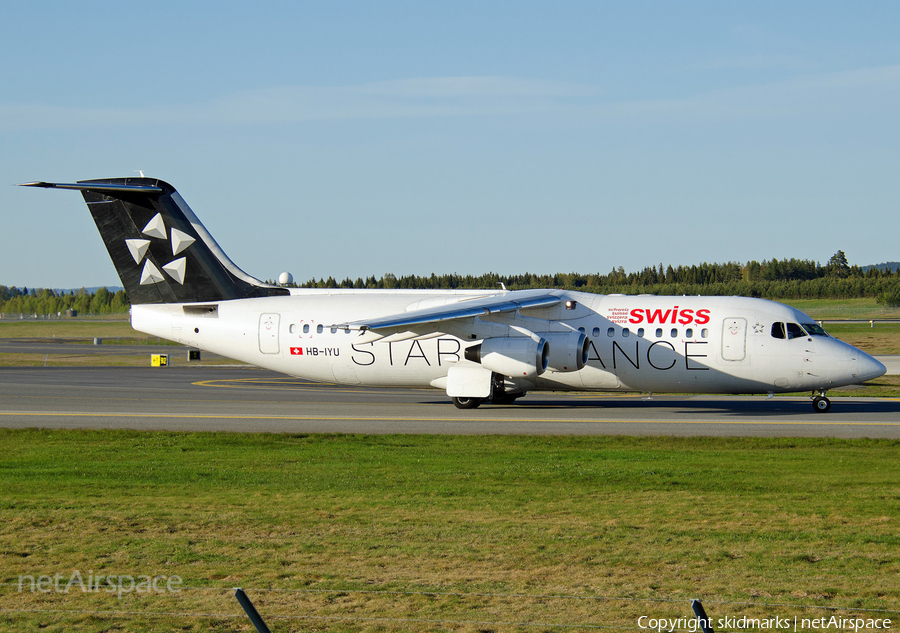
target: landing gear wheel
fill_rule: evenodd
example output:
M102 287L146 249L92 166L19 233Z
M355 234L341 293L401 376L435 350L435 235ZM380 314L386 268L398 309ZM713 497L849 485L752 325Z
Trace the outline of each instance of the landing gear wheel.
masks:
M459 409L474 409L478 407L483 402L482 398L454 397L453 396L452 401L455 407Z
M812 404L815 411L820 413L824 413L829 411L831 406L831 402L827 397L821 396L817 396L812 400Z

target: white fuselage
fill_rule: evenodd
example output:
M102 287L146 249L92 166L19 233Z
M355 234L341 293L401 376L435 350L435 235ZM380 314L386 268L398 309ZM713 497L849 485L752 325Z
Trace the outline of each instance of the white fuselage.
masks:
M465 361L462 350L485 339L540 333L583 331L590 342L587 362L581 370L551 368L527 379L511 377L517 389L726 393L755 393L821 390L859 382L883 373L883 366L860 350L827 335L775 336L776 324L808 324L814 321L797 310L772 301L738 297L676 297L600 295L556 290L565 301L556 306L525 309L511 313L470 318L432 327L430 332L414 331L375 340L357 329L332 326L445 305L498 293L494 291L429 291L293 290L290 296L224 301L201 304L134 305L131 324L137 330L293 376L338 384L445 388L449 368Z

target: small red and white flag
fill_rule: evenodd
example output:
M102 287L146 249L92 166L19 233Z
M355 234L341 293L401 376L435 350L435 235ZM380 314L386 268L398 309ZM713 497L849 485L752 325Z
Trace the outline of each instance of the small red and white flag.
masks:
M290 347L290 354L293 355L303 355L303 348L301 347Z

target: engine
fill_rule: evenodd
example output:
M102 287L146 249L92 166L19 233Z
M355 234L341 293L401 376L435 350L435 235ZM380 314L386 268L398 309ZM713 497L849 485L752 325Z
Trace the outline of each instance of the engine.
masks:
M507 376L518 376L531 377L539 375L547 369L550 355L550 347L544 338L534 337L500 337L484 339L482 343L465 349L464 355L467 360L478 363L494 372Z
M583 332L579 331L539 333L537 335L545 339L548 343L550 350L548 367L554 371L561 372L578 371L584 367L588 358L590 344L589 340Z

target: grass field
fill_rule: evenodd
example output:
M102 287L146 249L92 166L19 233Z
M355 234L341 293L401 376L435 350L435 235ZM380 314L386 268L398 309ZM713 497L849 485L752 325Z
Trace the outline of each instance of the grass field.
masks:
M0 353L0 366L32 367L37 366L90 366L141 367L149 365L151 350L124 354L118 346L169 346L173 348L169 360L171 366L242 364L230 359L212 358L206 357L199 361L188 362L186 354L176 352L181 346L161 338L147 336L132 329L126 314L99 318L81 318L40 321L30 320L0 320L0 339L26 339L34 341L60 343L53 353ZM75 352L68 344L91 344L96 337L102 340L101 346L89 354Z
M22 338L51 340L62 339L68 342L77 343L91 342L95 338L101 338L109 344L165 344L166 340L147 336L132 329L127 314L101 318L82 318L51 320L28 320L6 319L0 320L0 338Z
M579 438L319 436L0 430L0 629L63 631L252 631L230 591L243 585L274 631L549 631L568 626L638 630L638 617L690 617L689 598L701 597L712 617L892 617L900 623L900 442L774 439ZM156 338L142 341L125 320L0 323L0 338L34 338L157 344ZM179 593L80 591L77 585L67 593L19 590L20 578L60 575L63 586L76 570L85 580L99 576L179 576ZM900 325L825 324L831 333L874 354L900 354ZM80 356L63 351L54 355L0 354L3 364L148 364L148 355ZM900 396L900 376L885 376L867 386L831 391L833 395Z
M87 631L251 631L231 596L230 588L243 585L274 631L555 630L550 624L638 630L638 617L690 617L689 598L701 597L711 617L893 617L900 614L900 442L867 440L326 436L0 430L0 566L3 582L0 625L4 630ZM62 575L67 581L75 569L83 575L180 576L180 593L33 592L17 590L20 576Z
M781 302L796 308L816 319L838 320L855 319L900 319L900 308L887 307L877 304L874 298L842 299L801 299L785 300Z
M825 324L827 330L830 334L871 354L900 354L900 323L880 323L873 326L863 323L837 323L831 322Z

